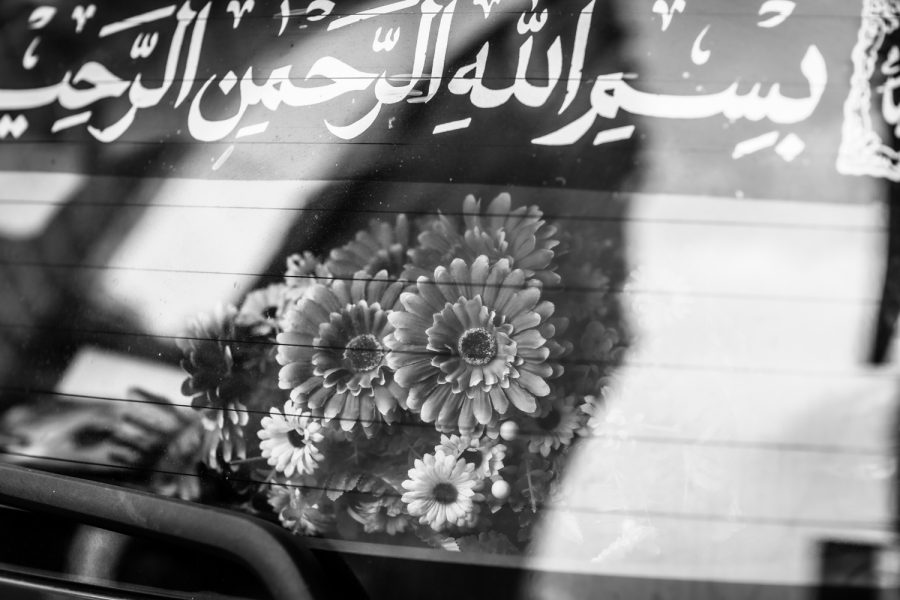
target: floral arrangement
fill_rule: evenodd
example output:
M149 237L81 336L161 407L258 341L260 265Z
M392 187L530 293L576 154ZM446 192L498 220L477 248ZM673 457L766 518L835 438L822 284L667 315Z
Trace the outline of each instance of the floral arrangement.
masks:
M541 509L558 495L567 455L599 407L599 393L625 341L609 291L610 277L598 265L608 247L582 224L547 222L538 206L514 207L506 192L485 205L467 196L458 215L440 213L413 221L401 213L390 222L380 219L322 259L308 252L289 256L284 281L249 293L240 307L228 306L197 318L180 344L187 377L182 388L204 423L203 462L231 486L245 509L274 514L284 526L296 534L418 539L440 548L511 553L526 547Z

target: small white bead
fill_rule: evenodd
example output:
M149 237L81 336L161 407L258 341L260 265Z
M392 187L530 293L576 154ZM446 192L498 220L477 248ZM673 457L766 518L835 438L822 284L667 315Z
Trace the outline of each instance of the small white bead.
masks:
M509 484L504 480L497 480L492 484L491 489L491 494L499 500L504 500L509 496L511 489Z
M512 441L517 437L518 433L518 426L516 422L510 420L503 423L500 428L500 437L507 441Z

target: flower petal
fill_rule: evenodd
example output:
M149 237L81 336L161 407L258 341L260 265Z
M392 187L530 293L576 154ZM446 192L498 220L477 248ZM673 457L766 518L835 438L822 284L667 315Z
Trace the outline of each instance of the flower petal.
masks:
M515 407L524 412L530 414L535 412L537 407L534 396L526 391L516 383L512 383L505 391L507 397Z

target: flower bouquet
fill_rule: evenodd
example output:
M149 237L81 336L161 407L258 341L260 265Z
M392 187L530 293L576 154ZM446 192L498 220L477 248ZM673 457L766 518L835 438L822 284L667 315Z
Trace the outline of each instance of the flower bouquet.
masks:
M182 390L201 415L204 428L203 463L226 482L243 508L273 515L293 533L351 538L416 540L445 549L516 553L526 546L540 512L558 493L568 452L598 407L598 393L624 344L617 310L609 295L610 278L598 264L609 247L583 224L548 222L537 205L514 208L506 192L484 206L470 195L458 214L435 214L414 220L394 213L390 221L377 219L348 242L321 259L308 252L289 256L284 281L249 293L240 307L226 306L196 319L180 343L187 377Z

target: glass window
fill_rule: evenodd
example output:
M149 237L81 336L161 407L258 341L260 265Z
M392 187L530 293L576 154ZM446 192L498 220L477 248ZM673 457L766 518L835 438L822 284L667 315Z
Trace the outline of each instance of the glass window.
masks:
M334 578L348 569L371 596L585 597L600 590L671 597L760 593L790 596L818 586L891 587L896 373L889 354L898 305L894 184L900 177L896 150L899 5L892 0L776 0L734 3L706 0L606 1L486 0L350 2L283 0L186 1L179 3L5 3L0 11L0 461L231 511L276 524L321 558ZM91 560L71 561L87 524L60 531L31 512L4 511L25 533L2 543L26 556L41 543L70 558L51 565L3 559L20 567L91 575ZM94 558L133 569L139 557L127 541ZM257 588L225 585L210 591L253 596Z

